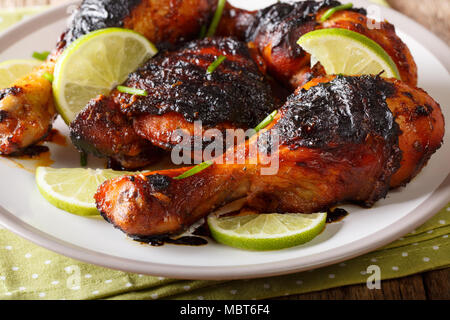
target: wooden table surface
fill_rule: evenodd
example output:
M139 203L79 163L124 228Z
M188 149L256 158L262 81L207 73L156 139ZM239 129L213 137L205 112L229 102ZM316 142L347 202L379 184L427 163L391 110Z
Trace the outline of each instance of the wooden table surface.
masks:
M373 300L380 299L450 299L450 269L433 271L398 279L383 281L380 290L370 290L364 285L356 285L343 287L300 295L296 295L280 298L281 299L365 299ZM405 14L414 19L436 34L450 46L450 0L388 0L389 4L395 9ZM69 0L0 0L0 8L6 8L36 5L57 4L66 2Z

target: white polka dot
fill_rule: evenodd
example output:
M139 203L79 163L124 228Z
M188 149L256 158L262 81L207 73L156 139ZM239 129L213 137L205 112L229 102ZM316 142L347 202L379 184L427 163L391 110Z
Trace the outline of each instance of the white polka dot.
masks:
M268 283L264 284L263 286L265 289L269 289L271 287L270 284L266 284Z
M141 274L139 274L138 277L141 278L144 276Z
M24 291L27 289L24 287L19 287L19 291Z
M407 252L403 252L402 255L403 257L407 257L408 255L408 253Z
M406 240L404 239L406 238L402 237L398 239L401 241Z
M128 282L128 283L125 284L126 287L131 287L132 285L132 284Z
M105 283L109 284L110 283L113 281L109 279L110 280L105 280Z
M37 274L32 274L32 278L35 279L36 279L40 276Z
M443 238L448 238L448 235L444 235Z
M64 270L69 273L73 270L72 269L69 265L69 267L65 267Z
M92 278L92 275L91 274L87 274L86 273L85 278Z
M186 291L191 289L191 286L187 285L183 287L184 291L185 289Z
M376 262L379 261L375 258L372 258L371 261L372 262Z
M45 297L46 295L46 293L42 292L40 294L39 292L39 297Z
M198 296L197 299L200 300L204 300L204 297L202 296Z
M44 263L48 265L49 264L51 264L51 260L46 260Z
M6 280L6 277L4 276L0 276L0 280Z
M367 273L367 272L363 270L363 271L360 272L361 275L366 275Z
M301 280L299 280L297 281L296 282L297 285L302 285L303 283L303 281Z
M158 294L154 293L155 294L151 294L151 298L154 299L156 299L160 296Z
M422 260L425 262L429 262L430 260L430 258L426 257L425 256Z
M13 272L14 271L18 271L19 269L20 268L15 266L11 268Z
M25 253L25 258L29 259L30 258L33 256L29 253L27 253L26 255Z
M334 279L335 278L335 274L330 274L327 276L331 279Z
M100 291L96 290L91 293L95 295L99 294L99 292Z
M165 280L165 278L163 277L158 277L158 280L163 281L161 280Z
M345 267L346 265L346 263L340 263L339 266L341 267Z
M432 246L433 250L438 250L439 248L439 246L433 246L433 248Z
M8 250L12 250L12 246L5 246L5 249Z
M414 243L411 245L417 246L418 244L419 243Z
M398 271L399 269L399 267L397 266L393 266L392 269L394 271Z
M426 233L431 234L433 233L433 230L430 230Z
M59 281L55 280L56 281L52 281L51 284L54 285L58 285L59 283Z
M450 212L450 208L449 206L446 210L449 212Z
M69 288L72 290L76 290L74 291L80 290L80 286L76 286Z
M230 293L234 295L237 293L237 290L230 290Z
M5 295L10 296L13 294L10 292L6 292Z
M439 222L442 226L443 225L447 222L444 220L439 220Z

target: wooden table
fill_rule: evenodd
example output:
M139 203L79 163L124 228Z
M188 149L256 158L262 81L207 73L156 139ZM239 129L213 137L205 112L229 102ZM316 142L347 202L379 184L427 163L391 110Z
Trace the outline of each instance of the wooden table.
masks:
M296 295L280 298L285 299L305 300L310 299L367 299L371 300L382 299L450 299L450 269L433 271L415 275L405 278L383 281L381 290L370 290L364 285L359 285L349 286L300 295ZM392 7L416 20L432 31L449 44L450 44L450 0L387 0ZM0 8L28 6L33 5L60 4L69 0L0 0Z

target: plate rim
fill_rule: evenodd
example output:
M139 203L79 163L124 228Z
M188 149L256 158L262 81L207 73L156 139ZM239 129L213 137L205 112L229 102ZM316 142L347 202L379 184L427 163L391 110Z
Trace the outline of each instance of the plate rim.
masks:
M111 255L80 247L69 242L61 240L34 227L21 220L0 205L0 221L3 226L17 235L38 245L62 255L84 262L112 269L141 274L145 274L168 277L176 279L215 280L224 280L247 279L283 275L322 267L345 261L372 251L388 244L423 224L447 204L450 200L450 174L442 184L424 201L416 208L395 223L401 227L391 225L380 230L374 235L367 236L337 249L332 249L305 257L301 257L252 265L228 266L184 266L140 261ZM5 49L22 38L33 29L61 20L61 15L67 15L67 9L80 1L73 1L48 10L22 22L0 34L0 42ZM445 67L450 73L450 60L449 47L435 35L416 22L398 12L389 8L380 7L384 17L388 18L394 16L397 22L413 25L415 33L414 39L421 42Z

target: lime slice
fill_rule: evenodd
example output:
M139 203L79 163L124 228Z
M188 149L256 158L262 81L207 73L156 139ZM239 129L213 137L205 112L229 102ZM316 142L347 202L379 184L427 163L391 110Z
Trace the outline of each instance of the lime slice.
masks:
M345 29L322 29L310 32L304 35L298 40L298 44L307 52L311 54L311 60L313 65L318 60L322 65L328 74L358 75L370 74L377 75L384 71L383 77L401 79L399 73L397 66L387 52L378 44L364 35Z
M209 216L207 221L213 238L220 243L233 247L250 250L277 250L291 247L306 243L314 238L325 228L327 213L316 213L314 214L256 214L241 216L218 217L214 214Z
M109 170L98 170L80 168L68 169L56 169L48 167L38 167L36 171L36 180L39 191L45 199L55 206L61 209L74 214L84 216L92 216L99 215L93 197L97 190L98 186L106 180L132 173Z
M42 62L35 60L20 60L10 60L0 63L0 89L8 88L15 81L31 72L34 68L39 66Z
M55 68L53 85L53 89L58 111L67 124L74 120L79 111L83 109L90 100L101 94L108 94L112 89L126 80L129 74L137 69L145 62L157 53L157 48L143 36L131 30L119 28L108 28L92 32L78 39L69 46L58 60Z

